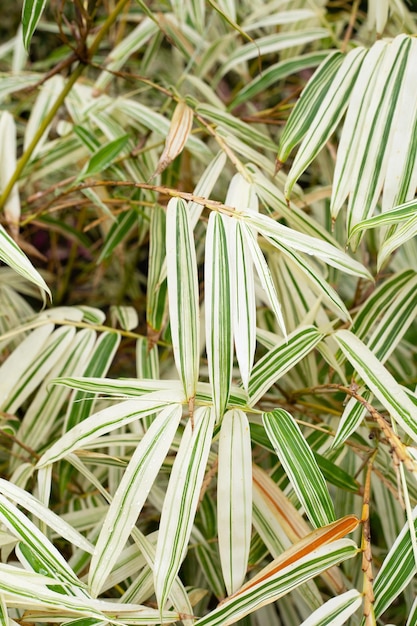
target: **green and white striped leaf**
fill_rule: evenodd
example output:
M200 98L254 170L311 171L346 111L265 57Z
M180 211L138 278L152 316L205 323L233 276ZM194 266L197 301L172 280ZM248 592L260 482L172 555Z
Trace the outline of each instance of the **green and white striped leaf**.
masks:
M146 320L149 328L157 332L161 331L165 316L166 311L167 291L166 276L165 253L166 231L166 217L164 209L157 204L152 210L149 234L150 238L148 264L147 300L146 305Z
M125 65L131 55L147 43L152 36L158 32L158 24L153 20L148 17L144 17L140 24L127 35L122 38L118 44L112 49L110 54L107 59L106 69L100 74L95 83L94 88L100 91L104 91L106 87L111 81L113 76L112 72L117 71Z
M353 185L349 198L347 220L348 236L353 226L366 218L373 212L381 192L391 146L394 118L401 89L403 77L411 44L411 38L404 36L399 36L388 45L383 57L381 69L377 74L377 83L381 89L368 105L365 122L367 133L361 134L362 152L355 155L355 168L349 172ZM350 240L352 248L357 247L358 237Z
M108 258L119 244L126 238L128 234L138 222L138 213L133 209L124 212L120 215L116 217L108 232L104 243L101 248L100 254L97 260L97 264L100 264L104 259ZM106 215L109 211L106 205ZM111 213L113 221L114 217Z
M224 170L227 159L226 154L221 150L209 164L200 178L193 192L195 196L206 197L210 197L211 192L221 174ZM204 208L202 205L195 202L191 202L188 204L188 208L192 229L194 230Z
M46 292L51 299L52 297L49 288L42 277L16 243L5 230L3 226L0 225L0 260L4 263L12 268L19 274L39 287L42 292Z
M73 586L77 587L81 590L84 586L71 569L64 558L47 538L34 524L30 519L26 516L13 504L2 495L0 493L0 519L2 524L32 552L46 573L57 580L65 582Z
M289 335L286 341L284 340L275 347L267 352L256 364L253 369L248 388L251 406L255 405L275 382L305 357L323 338L323 334L315 328L311 326L309 327L301 327Z
M76 546L88 553L92 553L94 548L90 542L62 518L49 509L33 496L24 490L10 482L0 478L0 493L7 498L14 501L34 515L57 533L58 535L63 537Z
M389 236L385 239L378 253L378 258L377 269L380 270L383 266L388 258L395 250L415 236L417 232L417 219L415 217L400 226Z
M276 573L265 574L265 578L253 585L249 583L239 592L224 602L206 616L196 622L196 626L228 626L236 622L259 608L276 600L327 569L347 559L351 558L357 554L357 548L353 541L346 539L341 539L320 547L299 558L294 557L291 563L282 569L278 569Z
M374 584L375 603L374 606L376 617L379 617L391 604L412 579L416 572L416 565L413 553L413 548L410 533L409 523L406 522L384 560L382 566L375 579ZM413 512L414 528L417 533L417 508Z
M10 397L11 392L16 383L21 377L30 364L36 361L38 355L44 347L46 342L53 331L55 327L50 322L34 330L25 338L2 364L0 367L0 405L3 410Z
M243 103L255 97L259 93L263 93L273 85L275 85L281 80L296 73L318 65L329 55L329 51L315 51L292 58L286 59L270 66L262 71L262 73L247 84L246 83L227 107L231 110ZM283 140L282 138L287 129L288 123L281 138L281 144Z
M8 606L29 610L43 609L46 613L36 612L39 621L46 621L50 620L52 612L55 619L67 622L72 618L95 618L100 623L113 622L116 614L123 623L130 624L151 624L170 623L178 620L178 613L167 611L163 612L136 604L125 604L102 600L95 600L85 596L76 597L52 590L57 583L56 579L27 571L8 565L0 564L0 593Z
M205 308L206 330L206 342L209 376L213 392L213 400L217 420L221 420L229 398L232 374L233 357L232 308L230 288L229 261L225 227L223 217L217 212L211 212L209 219L206 238L205 271Z
M281 244L307 254L315 256L337 269L349 274L372 280L372 276L366 268L337 247L328 243L292 229L282 224L263 214L255 214L249 211L241 211L244 220L252 226L274 245L278 246Z
M251 535L252 505L252 455L249 425L246 415L243 411L236 409L226 412L222 421L219 441L218 464L217 500L218 522L218 535L219 549L223 575L228 595L235 593L243 583L247 569Z
M304 122L308 129L302 141L289 173L285 187L285 196L289 197L292 189L299 177L321 150L337 126L348 105L350 95L362 62L366 54L366 50L358 46L347 54L337 72L332 78L331 83L326 85L324 96L318 109L315 113L310 115L309 109L304 109L304 115L309 117Z
M32 36L36 28L41 17L47 2L47 0L24 0L22 12L22 30L25 49L28 50Z
M211 443L215 417L215 413L212 407L199 407L194 414L194 428L191 419L187 423L171 473L162 511L154 567L155 593L158 601L158 605L162 610L170 593L171 588L186 553L188 541L190 536Z
M286 336L286 329L281 307L271 273L262 251L250 226L242 221L241 228L242 235L257 271L260 281L273 311L275 315L280 329L284 336Z
M296 422L290 414L283 409L276 409L271 412L263 413L262 417L266 432L300 501L304 508L308 517L315 527L320 527L335 521L335 514L333 504L325 480L312 451L302 434Z
M386 42L377 41L366 54L361 70L351 94L347 113L338 148L331 199L331 215L335 220L353 185L352 173L355 169L359 150L361 155L366 148L364 137L369 141L368 129L366 119L369 107L375 91L380 95L384 85L381 75L381 65L386 49Z
M275 151L275 144L268 136L232 115L214 106L206 104L202 104L197 107L197 112L212 122L216 123L219 127L224 129L229 133L252 145L265 150Z
M183 392L168 391L158 391L147 395L145 399L139 398L123 402L106 408L85 419L67 432L43 454L37 465L40 468L55 462L71 453L74 449L80 449L90 441L114 430L166 407L166 405L178 402L184 402Z
M355 589L350 590L329 600L318 609L306 620L304 620L300 626L342 626L352 614L356 612L363 602L363 598L361 593Z
M68 396L68 391L62 387L52 385L52 379L58 376L64 376L82 374L90 357L96 338L96 333L89 329L84 329L76 334L69 347L63 354L49 374L48 378L41 384L34 399L26 411L18 431L18 439L24 442L36 451L54 427L63 405Z
M114 325L118 322L123 330L130 331L137 327L139 322L138 314L135 308L131 306L120 306L112 305L110 309L110 314L112 322L112 325Z
M129 537L154 481L165 458L176 432L182 413L182 405L174 405L167 407L158 415L150 426L131 458L110 506L99 535L91 562L89 573L89 588L93 598L98 595Z
M8 399L3 409L13 414L44 379L53 367L60 359L69 348L75 337L75 328L63 326L54 331L48 338L40 351L37 355L36 360L32 362L16 381L16 383L10 391Z
M383 405L398 424L413 440L417 442L417 409L405 392L373 352L350 332L346 330L339 330L333 335L343 352L360 377Z
M345 57L338 51L329 51L320 65L303 90L301 95L294 108L285 126L281 136L278 150L277 161L280 163L285 163L294 147L301 141L309 129L312 122L316 116L335 76Z
M236 354L243 385L247 391L254 360L256 347L256 303L253 261L239 221L231 218L229 230L229 246L233 279L231 283L233 306L233 328Z
M121 337L118 333L110 333L104 332L100 336L96 343L93 352L89 355L88 364L83 373L84 377L98 377L105 376L112 362L120 343ZM69 430L89 416L94 406L95 398L90 394L79 391L72 395L65 418L64 429ZM67 380L66 376L63 380Z
M301 46L317 40L327 38L329 34L327 30L320 28L307 29L270 35L256 39L253 43L249 43L239 47L230 55L227 61L221 69L221 76L223 76L238 64L263 55L281 51L296 46Z
M186 205L181 199L174 198L169 201L167 209L166 241L168 292L171 332L175 362L179 376L183 384L187 400L194 398L199 372L199 294L196 257L193 235Z

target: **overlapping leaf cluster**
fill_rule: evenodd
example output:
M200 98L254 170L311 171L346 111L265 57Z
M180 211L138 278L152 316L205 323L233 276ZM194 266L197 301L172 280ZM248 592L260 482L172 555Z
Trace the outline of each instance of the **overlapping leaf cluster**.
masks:
M24 0L21 30L0 49L0 123L1 261L0 306L2 361L0 367L0 623L162 624L176 622L209 626L238 623L280 625L417 623L414 577L417 569L416 506L417 499L416 272L415 216L417 100L414 89L417 60L414 17L402 0L369 1L367 15L355 4L296 1L247 2L191 0L153 3L123 1L97 4ZM39 64L29 56L51 34L63 44ZM59 302L34 312L38 290Z

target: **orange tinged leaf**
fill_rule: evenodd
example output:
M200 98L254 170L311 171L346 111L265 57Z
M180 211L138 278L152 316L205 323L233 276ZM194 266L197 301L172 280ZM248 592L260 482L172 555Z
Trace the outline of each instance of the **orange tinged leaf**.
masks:
M236 597L245 591L276 574L276 573L326 544L342 538L356 529L360 521L355 515L348 515L330 524L315 530L302 539L287 550L273 561L234 594L228 598Z

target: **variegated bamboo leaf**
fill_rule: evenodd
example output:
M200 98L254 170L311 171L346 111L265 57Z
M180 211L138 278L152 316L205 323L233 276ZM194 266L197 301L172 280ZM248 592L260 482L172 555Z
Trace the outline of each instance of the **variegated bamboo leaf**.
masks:
M374 583L375 605L375 614L377 618L387 609L411 580L416 571L416 565L414 557L409 525L408 521L404 526L394 542L385 558L381 568L376 577ZM414 509L413 516L415 530L417 531L417 509Z
M255 405L268 389L282 376L299 362L322 340L323 336L315 327L304 327L298 329L289 335L286 341L282 340L276 347L272 349L262 358L258 361L253 369L248 388L251 405Z
M223 575L229 596L236 591L243 583L247 568L251 534L252 506L252 458L249 424L245 412L236 409L227 412L224 416L221 427L219 443L217 499L218 505L218 533L219 549Z
M356 555L358 549L352 541L345 539L341 539L315 549L314 542L298 556L296 552L291 554L286 563L286 552L280 558L275 560L264 574L251 584L249 583L209 614L196 622L196 626L229 626L264 605L274 601L326 569Z
M222 216L216 212L211 212L209 220L206 239L205 272L205 305L206 327L206 346L210 381L213 389L213 399L217 420L221 419L227 405L231 383L233 357L232 314L230 286L229 262L225 228Z
M329 52L305 87L290 116L281 135L277 158L278 163L284 164L293 149L303 138L309 129L312 122L319 110L323 100L344 58L340 52L335 51Z
M304 115L308 117L308 123L304 122L308 127L307 133L305 134L289 173L285 189L286 197L290 196L292 188L302 173L322 148L338 124L345 111L359 70L366 53L365 49L358 47L347 54L327 88L318 110L311 114L308 108L303 110Z
M166 236L168 292L171 331L175 362L188 400L194 397L198 378L199 364L199 296L195 247L186 204L180 199L174 198L168 203Z
M312 451L303 436L296 422L288 412L283 409L277 409L268 413L264 413L262 417L266 432L307 515L311 522L317 527L332 523L335 519L335 514L333 504L323 476L317 464Z
M43 467L60 459L71 453L73 450L81 448L90 441L123 426L157 411L172 403L185 401L183 393L171 391L166 392L160 391L146 395L146 399L138 398L134 400L129 400L104 409L88 417L68 431L44 453L38 463L38 468Z
M25 48L28 49L34 32L42 15L47 2L47 0L24 0L22 12L22 17L23 37Z
M215 414L211 407L201 407L194 412L194 428L191 419L187 423L171 473L162 511L154 565L155 591L160 609L164 607L174 581L185 555L194 519L201 486L204 476L213 431Z
M360 592L355 589L352 589L336 597L329 600L318 609L306 620L300 626L342 626L351 615L353 615L361 605L363 600Z
M89 572L89 590L94 597L98 595L128 538L168 451L178 426L182 411L182 405L167 406L154 420L136 449L126 469L119 486L114 496L100 532L95 548Z
M367 347L350 332L346 330L341 330L336 332L334 336L346 357L372 392L389 412L392 417L399 425L413 440L417 442L417 409L391 374Z

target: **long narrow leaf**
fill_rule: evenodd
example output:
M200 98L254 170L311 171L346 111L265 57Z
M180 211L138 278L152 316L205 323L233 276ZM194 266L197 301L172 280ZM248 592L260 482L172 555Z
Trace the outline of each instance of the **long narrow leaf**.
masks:
M229 595L237 591L242 584L246 574L250 544L252 509L252 458L249 424L244 412L236 409L226 412L222 422L219 443L218 478L217 497L218 507L218 533L219 549L223 575L227 591Z
M258 361L253 369L248 388L251 403L253 406L276 381L300 361L322 340L323 336L315 327L303 327L295 331L288 336L287 341L283 341L278 345L267 353L263 358Z
M115 494L104 522L94 552L89 573L89 584L90 592L94 597L98 595L129 536L168 451L178 426L182 411L182 405L172 405L163 410L150 426L132 457Z
M205 271L205 301L206 323L206 344L210 382L213 390L213 399L217 420L221 419L228 401L230 390L232 373L233 351L230 286L229 263L225 229L222 216L216 212L212 212L209 219L206 240Z
M193 235L186 205L182 200L173 197L168 204L166 234L168 293L172 341L176 366L188 400L194 397L198 378L199 362L199 298L196 256Z
M289 564L280 568L279 564L275 572L272 568L264 578L234 595L209 614L196 622L196 626L228 626L261 607L274 601L325 570L357 554L357 547L351 540L341 539L327 545L322 546L316 549L312 547L302 556L293 555ZM283 556L285 564L285 552Z
M268 413L264 413L262 417L266 432L284 468L291 483L311 522L317 527L331 523L336 519L333 504L326 483L313 454L302 434L300 429L295 421L289 413L283 409L277 409Z
M155 591L160 609L164 607L174 581L185 555L197 506L201 485L203 480L212 436L215 415L212 407L201 407L194 412L194 429L191 420L188 421L172 470L162 511L154 568Z
M71 453L73 450L81 448L90 441L123 426L159 410L172 403L184 401L183 393L171 391L165 392L160 391L146 395L146 400L140 398L123 402L102 410L86 419L67 432L43 454L37 465L38 469L60 459Z
M335 333L334 337L349 361L353 366L362 380L366 383L369 388L390 413L392 417L414 441L417 441L417 409L391 374L367 347L350 332L346 330L340 330Z

